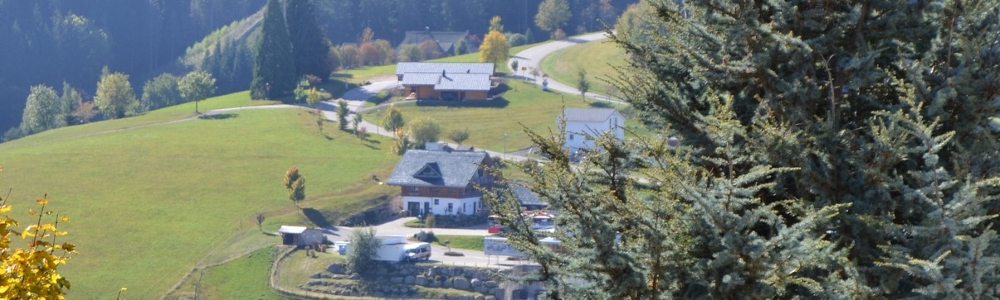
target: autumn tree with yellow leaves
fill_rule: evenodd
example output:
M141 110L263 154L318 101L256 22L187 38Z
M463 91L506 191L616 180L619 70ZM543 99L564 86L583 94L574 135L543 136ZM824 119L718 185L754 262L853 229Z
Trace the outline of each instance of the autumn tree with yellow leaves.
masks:
M70 288L70 282L58 273L58 267L68 262L69 254L76 253L74 243L57 243L57 237L66 235L67 231L58 231L59 224L69 222L68 216L61 216L50 210L45 210L49 200L44 198L36 200L40 210L29 209L27 213L35 219L23 229L19 229L20 223L11 217L12 206L7 204L9 193L0 200L0 270L5 270L0 275L0 299L65 299L63 291ZM12 238L19 238L27 243L25 248L10 249Z
M510 47L505 36L500 30L496 30L497 27L501 28L503 26L499 25L500 19L497 15L491 20L491 29L484 38L480 48L480 54L479 61L500 64L504 64L509 55Z

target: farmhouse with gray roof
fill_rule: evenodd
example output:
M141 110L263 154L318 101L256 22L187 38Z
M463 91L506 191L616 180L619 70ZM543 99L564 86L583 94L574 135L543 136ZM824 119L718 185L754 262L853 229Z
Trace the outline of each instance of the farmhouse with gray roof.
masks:
M616 109L608 108L566 108L562 114L557 118L557 123L564 121L566 126L565 147L571 150L580 150L593 149L594 146L592 138L605 134L609 134L621 141L624 137L624 117Z
M491 79L495 67L493 63L438 63L416 62L402 62L397 64L396 75L409 99L460 100L486 100L493 83Z
M482 193L475 186L492 187L497 179L487 169L493 165L493 161L486 152L476 151L451 151L409 150L402 157L386 184L400 187L405 209L415 216L429 213L438 215L473 214L485 210L482 200Z

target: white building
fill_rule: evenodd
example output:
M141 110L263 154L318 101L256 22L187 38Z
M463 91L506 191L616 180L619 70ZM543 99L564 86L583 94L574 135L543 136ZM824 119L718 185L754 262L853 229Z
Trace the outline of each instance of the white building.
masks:
M562 114L558 117L557 122L565 121L566 125L565 147L572 151L583 149L592 149L594 146L592 139L604 134L609 133L621 141L624 137L624 117L616 109L608 108L566 108Z
M494 175L487 169L493 166L493 161L487 153L479 151L451 151L443 149L441 150L411 150L407 151L386 183L391 185L400 187L405 209L413 215L435 214L442 215L473 214L487 209L482 202L482 193L476 186L492 187L495 181Z

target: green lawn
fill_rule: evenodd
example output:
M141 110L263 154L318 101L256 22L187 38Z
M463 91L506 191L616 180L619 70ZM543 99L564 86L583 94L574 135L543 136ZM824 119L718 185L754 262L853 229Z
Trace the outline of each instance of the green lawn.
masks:
M195 275L195 279L199 281L198 288L200 299L258 299L262 300L279 299L290 299L274 292L270 289L268 284L270 268L277 254L277 248L272 246L261 249L241 258L219 266L206 269L204 273Z
M443 241L448 240L449 241L449 246L455 249L460 249L480 251L484 251L484 243L483 236L471 236L449 235L435 235L435 238L432 242L439 245L444 246Z
M617 92L612 91L613 87L605 81L607 77L617 78L617 71L611 66L623 66L626 62L626 55L617 45L606 40L572 46L555 52L544 58L541 63L541 69L553 79L573 87L577 86L579 76L578 72L581 68L586 70L590 88L589 92L607 95L611 91L612 96L617 96Z
M327 216L334 218L375 204L379 196L394 193L397 189L372 184L371 174L387 178L398 160L397 156L387 154L387 140L376 138L366 143L349 134L336 132L334 124L327 124L327 135L318 134L313 115L306 109L256 109L236 111L227 119L193 120L133 129L127 128L182 118L190 114L183 105L160 110L140 117L58 129L0 145L0 163L5 169L0 175L0 187L10 189L15 218L27 221L27 209L34 207L34 200L48 194L51 209L70 216L72 222L61 226L71 233L59 240L77 243L79 252L60 271L74 284L68 295L72 298L113 298L122 286L128 287L129 299L151 299L160 297L194 266L245 253L263 244L278 242L278 238L261 234L252 220L256 211L267 214L264 230L273 232L282 223L307 224ZM285 170L295 165L307 179L307 200L301 204L318 212L308 217L291 204L281 183ZM204 109L242 104L257 105L266 102L248 101L245 93L217 98L202 103Z
M442 128L441 140L448 141L448 135L451 131L469 129L469 139L462 144L497 151L513 151L530 146L531 143L520 124L524 124L528 129L547 135L549 131L557 132L556 118L561 112L563 107L587 107L589 104L583 102L580 98L549 91L542 91L539 86L517 80L511 80L507 83L512 87L502 99L492 100L508 102L504 107L464 107L418 106L411 102L397 105L407 122L423 117L434 118ZM386 109L378 109L365 114L366 120L381 120L381 115Z
M314 274L324 271L330 264L337 263L343 263L345 260L345 256L339 254L333 249L326 252L315 252L315 257L306 255L306 250L300 249L291 253L279 266L278 285L287 289L293 289L300 285L307 283Z

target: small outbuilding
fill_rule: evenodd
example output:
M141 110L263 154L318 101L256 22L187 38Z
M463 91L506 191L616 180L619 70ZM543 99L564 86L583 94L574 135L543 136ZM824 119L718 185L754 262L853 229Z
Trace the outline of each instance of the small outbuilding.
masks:
M324 240L324 236L320 230L307 228L302 226L290 226L282 225L278 231L280 233L282 240L282 245L292 245L300 247L307 246L312 246L322 244Z

